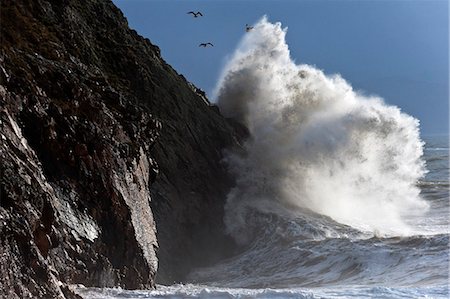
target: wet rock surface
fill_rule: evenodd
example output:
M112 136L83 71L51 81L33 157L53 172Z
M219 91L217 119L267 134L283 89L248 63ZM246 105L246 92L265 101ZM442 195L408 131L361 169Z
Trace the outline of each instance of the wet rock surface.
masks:
M74 284L103 287L152 288L156 282L169 283L182 280L191 268L208 264L231 253L235 244L224 235L222 219L225 196L233 183L221 161L224 147L238 146L236 128L223 118L201 93L163 61L158 48L129 28L121 12L108 0L69 0L65 1L23 0L6 0L1 2L0 115L1 142L0 255L0 287L6 298L77 298L67 285Z

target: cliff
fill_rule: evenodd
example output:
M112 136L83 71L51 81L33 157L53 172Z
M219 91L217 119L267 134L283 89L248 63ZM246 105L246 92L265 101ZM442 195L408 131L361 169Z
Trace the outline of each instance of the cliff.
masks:
M67 284L83 284L87 286L120 286L126 288L154 288L156 279L162 283L179 282L192 267L203 265L223 257L233 250L234 243L223 234L222 218L225 195L233 183L221 161L224 148L238 145L236 131L185 78L172 69L161 57L159 48L129 28L123 14L108 0L3 0L1 4L0 111L1 144L0 253L0 288L7 298L43 297L54 298L74 297Z

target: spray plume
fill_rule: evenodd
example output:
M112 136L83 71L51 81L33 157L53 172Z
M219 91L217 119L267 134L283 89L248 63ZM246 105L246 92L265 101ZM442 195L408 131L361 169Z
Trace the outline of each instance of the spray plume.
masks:
M239 121L247 126L251 135L244 145L245 153L228 151L226 160L237 181L235 188L228 195L225 221L230 232L235 235L245 230L245 210L249 208L267 207L267 201L298 210L307 209L330 217L337 221L365 231L376 231L386 234L408 234L410 229L403 219L409 215L422 213L428 206L419 196L419 189L414 185L425 172L424 162L420 159L423 153L423 143L419 138L418 120L401 112L399 108L385 104L381 98L363 95L357 92L339 75L327 76L321 71L309 65L298 65L292 60L285 40L286 30L282 28L280 23L272 24L264 16L243 39L226 66L216 88L216 100L223 114Z

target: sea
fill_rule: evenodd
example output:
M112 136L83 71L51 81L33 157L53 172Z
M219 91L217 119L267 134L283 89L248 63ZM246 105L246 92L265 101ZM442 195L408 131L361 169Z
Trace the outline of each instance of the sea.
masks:
M280 218L280 213L262 213L253 216L261 223L261 229L256 237L241 254L208 268L194 270L186 283L167 286L157 285L156 290L126 290L118 288L78 288L77 292L86 299L143 298L307 298L449 298L449 167L449 136L429 136L424 138L424 158L428 172L417 184L420 188L420 195L429 205L428 211L422 216L409 219L409 223L421 233L405 236L381 236L357 230L349 226L338 223L327 217L309 213L286 215Z
M228 149L223 153L230 172L237 182L227 196L224 221L228 233L241 247L240 253L210 266L192 270L182 285L158 285L156 290L137 290L78 288L78 292L85 298L378 298L449 298L449 136L420 136L420 121L380 97L357 90L338 74L328 74L314 66L298 64L292 59L285 37L288 30L279 23L271 23L264 16L249 34L245 35L224 67L213 98L224 116L236 119L249 129L250 137L237 150Z

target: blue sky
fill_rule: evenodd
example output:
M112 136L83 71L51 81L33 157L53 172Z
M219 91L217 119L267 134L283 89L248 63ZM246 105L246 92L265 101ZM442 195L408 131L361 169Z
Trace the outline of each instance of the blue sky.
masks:
M271 22L279 21L288 29L287 40L292 56L296 62L314 65L329 74L339 73L357 90L383 97L387 103L395 105L420 120L422 134L448 134L449 96L449 7L448 0L388 0L336 1L324 0L116 0L112 0L126 16L131 27L160 47L163 58L190 81L211 94L224 64L245 32L245 23L253 24L265 14ZM203 12L204 16L196 19L185 13L191 10ZM214 48L198 48L200 42L213 42Z

